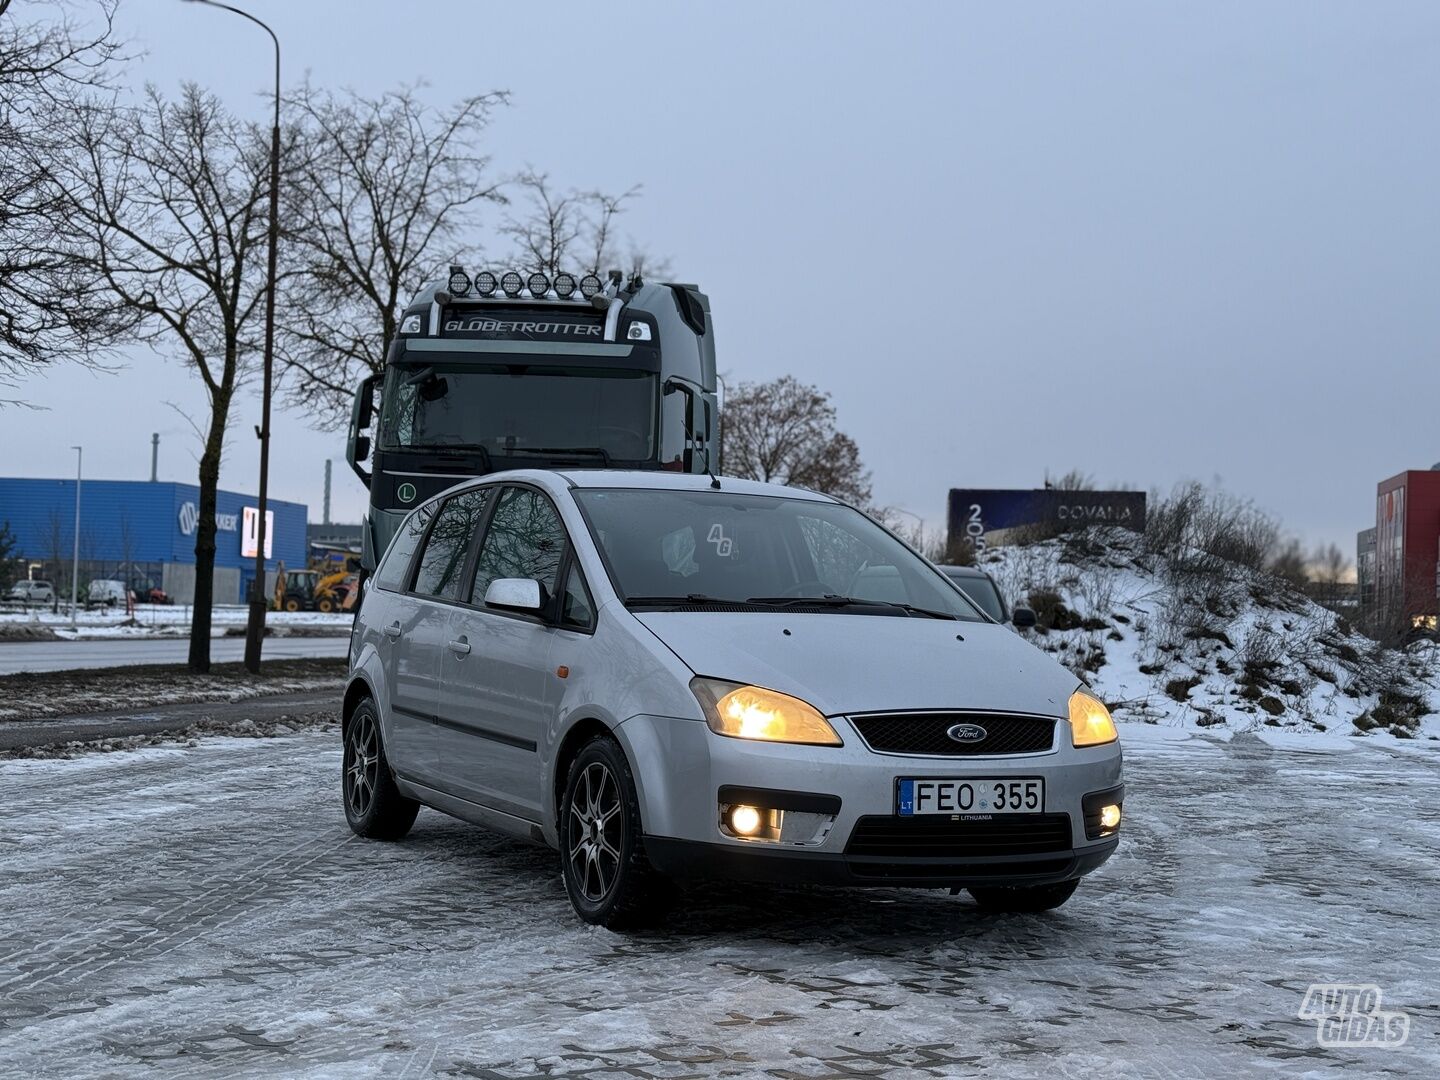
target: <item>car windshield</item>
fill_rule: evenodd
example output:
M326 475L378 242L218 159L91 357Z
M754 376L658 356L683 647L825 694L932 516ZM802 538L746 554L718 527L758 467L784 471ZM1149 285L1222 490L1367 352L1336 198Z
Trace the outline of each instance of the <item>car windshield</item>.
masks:
M840 504L804 499L727 493L722 490L585 489L574 492L615 584L629 606L740 606L745 609L831 610L859 614L896 614L980 621L977 610L937 571L863 514Z
M1005 621L1003 607L998 591L989 577L954 573L946 571L948 577L978 606L988 615L997 621Z
M385 386L381 446L388 450L451 448L466 449L482 448L493 458L560 453L592 454L600 463L653 461L658 397L657 376L647 371L530 364L517 357L517 363L408 365L392 367Z

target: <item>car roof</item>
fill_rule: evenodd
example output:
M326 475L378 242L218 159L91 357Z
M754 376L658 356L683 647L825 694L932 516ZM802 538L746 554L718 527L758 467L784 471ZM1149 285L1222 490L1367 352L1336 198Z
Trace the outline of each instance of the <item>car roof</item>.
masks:
M556 470L524 469L486 474L472 482L488 484L506 481L525 481L538 482L574 489L623 489L669 491L711 491L715 483L708 474L690 474L659 470L631 470L585 469ZM722 476L717 476L721 492L789 498L821 502L838 502L829 496L802 488Z

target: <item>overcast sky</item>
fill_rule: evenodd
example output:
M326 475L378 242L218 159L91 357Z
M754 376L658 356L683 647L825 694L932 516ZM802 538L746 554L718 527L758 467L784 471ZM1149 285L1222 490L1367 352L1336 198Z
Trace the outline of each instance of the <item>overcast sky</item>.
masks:
M879 500L941 523L950 486L1030 487L1071 468L1144 489L1214 478L1273 512L1309 542L1332 539L1353 551L1353 531L1372 522L1376 480L1440 460L1440 302L1440 61L1440 5L1432 3L746 3L496 4L248 0L281 36L288 84L301 78L371 92L422 78L436 104L495 87L512 90L515 104L493 126L491 148L502 171L533 164L567 185L645 188L624 226L712 296L721 371L732 382L795 374L832 392L842 427L858 440ZM166 401L200 412L199 383L174 361L141 352L115 376L60 369L20 391L48 412L0 412L0 474L70 475L76 443L84 444L89 476L148 477L150 432L161 431L161 478L194 481L198 441ZM260 31L226 13L172 0L123 0L122 29L146 53L132 74L172 92L186 78L211 86L238 111L264 119L270 52ZM334 518L358 521L365 495L344 464L343 437L314 433L299 414L276 418L271 492L320 510L324 458L335 458ZM223 485L252 491L257 470L257 400L241 402L224 463Z

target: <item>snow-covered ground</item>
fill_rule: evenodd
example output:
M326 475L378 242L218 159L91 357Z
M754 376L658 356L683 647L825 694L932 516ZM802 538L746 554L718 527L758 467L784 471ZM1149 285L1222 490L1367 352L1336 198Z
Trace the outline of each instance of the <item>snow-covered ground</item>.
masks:
M5 627L37 626L46 628L62 639L94 640L176 636L188 636L193 610L191 605L137 605L133 615L128 615L123 607L103 608L79 612L76 620L77 628L71 631L69 612L52 613L49 609L13 610L0 611L0 640ZM280 635L297 628L305 631L332 630L338 635L347 635L354 620L351 612L272 612L266 616L267 626ZM226 605L213 608L212 636L223 637L232 629L246 626L249 608L239 605Z
M569 911L554 856L425 810L404 843L359 841L345 828L339 804L339 750L335 734L200 741L199 746L0 765L0 1058L6 1075L581 1078L1054 1076L1440 1076L1440 929L1433 910L1440 891L1440 744L1279 732L1227 733L1127 724L1127 828L1119 854L1084 883L1069 905L1047 916L990 916L946 893L719 887L698 888L666 929L628 938L581 925ZM1402 1049L1321 1049L1313 1023L1296 1018L1308 984L1319 981L1375 983L1412 1022Z
M1032 545L994 549L982 563L1014 604L1032 603L1052 629L1027 632L1028 640L1055 655L1095 688L1121 720L1232 732L1273 729L1315 733L1367 734L1384 739L1440 738L1440 646L1421 642L1404 651L1382 649L1338 616L1274 577L1210 559L1176 560L1148 553L1140 539L1123 530L1093 530Z

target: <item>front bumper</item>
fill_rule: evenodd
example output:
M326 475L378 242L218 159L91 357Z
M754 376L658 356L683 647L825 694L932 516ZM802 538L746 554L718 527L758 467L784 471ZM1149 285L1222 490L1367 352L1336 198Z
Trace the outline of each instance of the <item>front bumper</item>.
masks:
M661 873L678 878L705 878L778 883L873 887L949 888L976 885L1038 885L1068 880L1088 874L1107 860L1118 846L1118 835L1080 849L1069 849L1037 855L970 857L951 859L917 859L901 857L861 856L749 844L739 845L708 843L647 835L644 841L648 858Z
M634 766L649 859L661 872L674 876L861 886L951 887L971 885L1042 884L1077 878L1098 868L1118 847L1118 833L1091 840L1086 833L1085 796L1122 787L1122 759L1119 744L1076 750L1061 723L1055 748L1043 753L999 756L947 757L898 755L872 752L843 718L832 721L846 743L841 747L814 747L759 743L716 735L702 722L641 715L623 723L618 731ZM979 845L960 841L943 852L929 850L917 855L903 838L887 850L885 836L895 834L892 825L919 820L896 816L897 780L916 777L1045 779L1045 838L1038 843L1022 815L995 822L996 836ZM723 832L720 821L721 788L738 788L839 798L833 825L818 844L786 844L740 839ZM1013 850L1006 846L1006 824L1019 828Z

